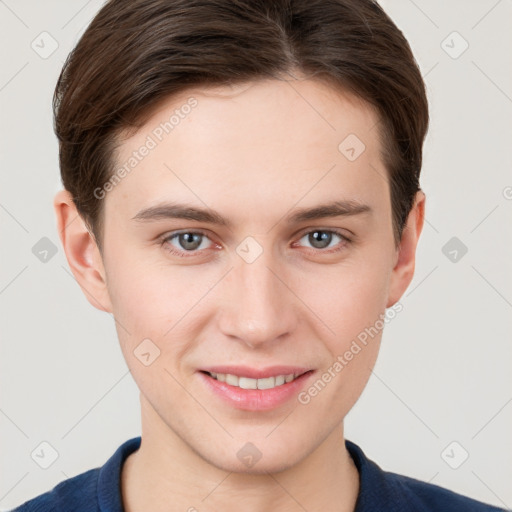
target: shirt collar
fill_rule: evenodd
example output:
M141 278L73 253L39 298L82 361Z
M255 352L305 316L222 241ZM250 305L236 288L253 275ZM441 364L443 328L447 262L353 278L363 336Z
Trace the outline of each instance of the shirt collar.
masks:
M393 510L398 512L407 510L401 505L402 501L394 486L390 485L385 472L376 464L367 458L361 448L351 441L345 441L345 445L355 464L359 473L360 485L355 512L366 512L372 510ZM129 455L138 449L141 443L141 436L130 439L122 444L100 470L97 490L99 510L103 512L123 512L121 489L121 475L123 463Z
M408 509L396 487L392 485L387 474L375 463L367 458L361 448L354 443L346 440L345 444L359 472L360 486L355 512L365 512L377 510L383 510L397 512L407 512Z

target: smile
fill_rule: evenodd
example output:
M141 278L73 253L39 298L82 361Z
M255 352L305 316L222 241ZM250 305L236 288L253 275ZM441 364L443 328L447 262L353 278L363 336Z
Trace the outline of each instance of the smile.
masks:
M259 412L275 409L295 400L298 394L313 377L316 371L305 368L287 366L275 367L264 369L257 369L246 367L230 367L226 366L199 370L197 374L208 395L217 397L224 403L234 408L248 411Z
M228 385L245 389L256 389L263 390L275 388L291 382L302 374L294 374L280 375L257 379L248 377L240 376L241 377L231 374L227 374L208 372L210 376L220 382L224 382Z

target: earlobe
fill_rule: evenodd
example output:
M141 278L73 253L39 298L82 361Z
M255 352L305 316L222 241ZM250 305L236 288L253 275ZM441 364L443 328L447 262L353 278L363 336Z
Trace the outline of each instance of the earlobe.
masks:
M416 194L413 206L408 216L407 221L404 227L395 265L391 273L387 307L388 308L398 302L413 279L415 267L415 259L417 246L424 223L424 217L426 196L423 191L419 190Z
M60 190L54 197L54 208L56 216L58 233L70 268L75 278L87 299L94 307L106 312L112 312L112 307L106 284L105 271L101 255L95 240L77 210L70 193L66 190Z

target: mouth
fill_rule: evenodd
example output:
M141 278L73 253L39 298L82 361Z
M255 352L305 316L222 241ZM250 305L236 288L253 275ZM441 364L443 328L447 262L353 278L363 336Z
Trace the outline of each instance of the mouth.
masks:
M201 372L208 375L212 378L220 382L223 382L230 386L236 387L247 390L263 390L272 389L283 385L292 382L309 371L298 373L283 374L264 378L254 378L226 373L220 373L203 371Z
M229 367L225 366L199 370L198 374L205 387L207 393L213 398L219 399L225 404L237 409L256 412L275 409L296 398L300 390L304 388L315 372L311 369L287 366L274 367L263 370L254 369L247 367Z

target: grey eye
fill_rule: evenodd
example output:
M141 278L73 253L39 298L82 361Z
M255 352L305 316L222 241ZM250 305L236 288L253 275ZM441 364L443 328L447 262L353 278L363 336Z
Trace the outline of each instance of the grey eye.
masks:
M201 247L202 243L206 240L208 240L206 236L200 233L188 232L182 232L184 233L179 233L169 238L169 240L173 246L180 250L189 251L194 251L200 248L205 248Z
M308 233L301 238L301 240L307 237L307 241L314 249L324 249L330 246L331 242L333 241L333 237L338 237L341 241L341 236L332 231L322 230L316 230Z

